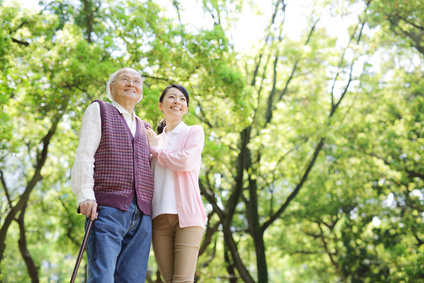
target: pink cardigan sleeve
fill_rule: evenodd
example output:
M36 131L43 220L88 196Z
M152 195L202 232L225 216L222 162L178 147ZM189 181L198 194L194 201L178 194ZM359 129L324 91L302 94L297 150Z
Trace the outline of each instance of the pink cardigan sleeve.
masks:
M157 146L153 146L150 150L152 154L158 161L162 166L169 169L173 171L191 171L196 169L201 159L201 154L203 149L204 143L204 132L201 126L195 125L197 126L192 126L186 135L185 142L182 146L179 151L170 151L165 149L161 149ZM183 134L180 138L184 138Z

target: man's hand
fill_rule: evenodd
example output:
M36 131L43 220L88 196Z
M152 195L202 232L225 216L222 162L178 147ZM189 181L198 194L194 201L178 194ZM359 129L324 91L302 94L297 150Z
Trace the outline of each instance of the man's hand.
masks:
M81 202L79 207L80 209L80 213L84 215L88 218L91 218L92 221L96 219L97 219L98 214L97 209L97 202L93 200L87 200L83 202Z

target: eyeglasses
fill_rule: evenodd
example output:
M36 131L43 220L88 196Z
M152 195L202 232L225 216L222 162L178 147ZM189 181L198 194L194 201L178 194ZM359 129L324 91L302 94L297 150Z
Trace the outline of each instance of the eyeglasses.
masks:
M144 78L139 78L135 77L131 78L127 76L123 76L118 79L118 80L124 82L126 84L130 84L132 82L133 84L138 86L143 84L144 80Z

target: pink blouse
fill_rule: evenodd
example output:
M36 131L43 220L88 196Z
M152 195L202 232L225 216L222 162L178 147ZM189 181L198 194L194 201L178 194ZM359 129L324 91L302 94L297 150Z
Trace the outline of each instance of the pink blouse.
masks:
M199 174L201 162L201 155L204 144L204 132L202 127L197 125L193 126L184 125L178 136L174 149L171 151L155 146L151 147L150 151L153 157L157 159L158 163L164 167L173 171L174 176L175 196L177 211L179 219L179 223L181 228L193 226L199 226L205 229L206 217L202 200L200 195L199 184Z

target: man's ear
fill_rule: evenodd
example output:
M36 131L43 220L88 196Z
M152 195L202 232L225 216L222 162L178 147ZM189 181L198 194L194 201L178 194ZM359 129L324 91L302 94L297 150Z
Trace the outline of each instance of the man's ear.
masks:
M111 95L112 95L113 85L115 83L111 83L109 86Z

